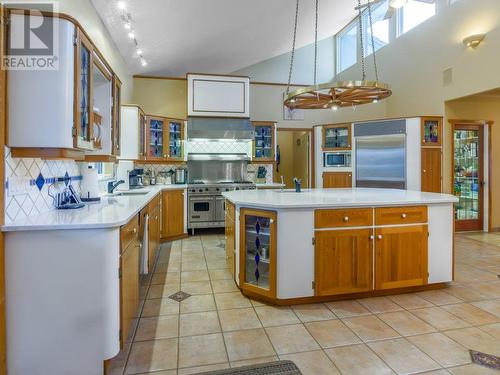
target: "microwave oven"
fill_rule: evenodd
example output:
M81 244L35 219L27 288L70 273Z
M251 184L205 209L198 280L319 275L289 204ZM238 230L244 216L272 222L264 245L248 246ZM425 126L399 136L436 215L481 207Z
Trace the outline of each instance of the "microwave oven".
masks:
M351 152L349 151L347 152L325 152L323 156L323 163L324 167L351 167Z

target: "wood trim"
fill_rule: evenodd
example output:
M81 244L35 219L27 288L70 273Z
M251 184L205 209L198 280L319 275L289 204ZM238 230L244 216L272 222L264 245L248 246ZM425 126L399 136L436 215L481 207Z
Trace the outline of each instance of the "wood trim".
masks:
M0 233L0 374L7 375L6 356L6 307L5 284L5 254L3 233ZM3 151L5 144L6 138L7 108L7 77L6 70L0 68L0 147ZM5 189L0 189L0 224L4 224L5 208L5 203L4 199ZM3 152L0 154L0 181L5 181L5 156ZM6 32L5 22L0 22L0 35L6 37ZM3 20L4 12L4 7L0 5L0 19ZM0 50L0 57L3 61L4 50ZM4 48L6 40L5 38L1 44Z
M426 117L422 117L420 118L421 128L421 146L442 146L443 126L443 117L436 117L438 116L432 117L428 116ZM425 122L427 121L437 121L438 125L438 142L429 144L424 142L424 136Z
M239 75L225 74L207 73L188 72L186 74L186 80L189 75L214 76L215 77L227 77L242 78L246 78L250 79L250 77L245 75Z
M184 239L189 237L188 233L183 233L185 234L175 236L167 237L161 237L161 239L160 239L162 243L165 242L169 242L177 240Z
M187 164L187 161L183 160L170 160L164 159L160 160L152 159L144 158L146 159L142 159L132 160L135 164L182 164ZM119 159L122 160L129 160L131 159Z
M161 76L143 75L134 75L132 76L135 80L135 78L142 79L155 79L168 80L172 80L187 81L187 78L183 77L165 76Z
M15 147L11 149L11 153L12 157L17 158L39 158L47 160L64 159L69 159L81 161L85 160L85 155L83 150L74 149L58 148L29 148Z
M141 106L137 104L128 103L126 104L122 104L119 106L124 107L134 107L138 109L138 110L144 114L145 113Z
M453 125L457 124L464 125L493 125L494 123L494 121L488 120L468 120L452 119L448 119L448 122Z
M322 151L348 151L352 150L352 123L343 123L339 124L328 124L323 126L322 131L322 143L321 147ZM349 145L346 147L325 147L326 141L325 142L326 135L326 131L327 129L331 129L346 128L347 126L348 131L348 135Z
M316 186L316 163L315 165L316 159L315 144L316 142L315 137L315 133L314 128L310 128L310 149L311 161L310 159L311 165L311 177L310 175L311 183L311 188L315 188Z
M117 157L113 155L85 155L84 160L87 162L113 162L113 163L117 161Z
M491 134L493 122L488 122L486 126L487 126L488 130L488 141L487 139L488 145L488 186L487 184L488 190L488 232L492 232L492 217L493 197L492 190L493 192L492 186L493 182L492 177L493 170L492 169L492 165L493 161L492 156L492 139Z
M425 285L384 290L376 290L368 292L330 296L318 296L284 299L272 298L244 289L240 288L241 292L247 297L280 306L305 304L327 302L364 298L402 294L424 291L442 289L447 287L449 283L438 283L434 284Z
M94 64L110 83L112 83L113 78L113 74L106 64L106 63L102 61L100 56L97 53L97 51L94 47L93 52L97 55L97 59L94 58L93 61Z
M163 119L167 119L179 121L186 121L188 120L184 118L180 118L170 117L163 115L153 114L149 113L151 114L145 114L146 117L159 118ZM143 109L138 106L137 107L142 110ZM199 116L203 118L205 116ZM193 117L195 117L194 115Z
M395 117L377 118L374 118L364 119L353 121L350 123L355 124L369 122L374 122L390 120L411 119L411 118L432 117L441 117L441 115L417 115L413 116ZM313 129L315 127L320 127L328 125L338 125L345 124L345 120L344 122L327 124L323 124L313 125Z
M267 82L261 81L251 81L250 84L257 85L271 86L275 86L288 87L288 84L286 83ZM310 85L290 83L290 87L307 87Z

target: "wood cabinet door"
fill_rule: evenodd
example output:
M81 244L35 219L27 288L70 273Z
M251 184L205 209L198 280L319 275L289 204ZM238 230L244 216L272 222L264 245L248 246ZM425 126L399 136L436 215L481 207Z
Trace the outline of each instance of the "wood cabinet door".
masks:
M412 226L388 227L380 228L376 229L375 238L375 262L376 288L377 290L398 288L423 285L427 285L428 275L428 229L427 225L416 225Z
M266 161L271 162L275 161L275 147L276 141L275 137L276 123L272 122L257 121L253 121L252 124L254 128L255 133L253 141L253 160L260 161Z
M162 236L166 239L183 235L184 233L184 190L172 190L170 191L164 191L162 197L162 213L163 217L162 224L163 225L162 232Z
M421 148L421 191L426 192L431 192L440 193L442 190L441 177L442 179L442 152L441 148Z
M235 247L235 223L233 219L226 215L225 232L225 240L226 258L227 266L234 279L235 271L235 263L234 265L235 257L234 253Z
M323 172L323 188L352 188L352 172Z
M113 75L113 88L112 92L113 100L112 123L112 155L120 156L121 150L121 146L120 142L121 136L121 82L116 75Z
M153 265L154 267L154 262L160 242L160 230L159 213L159 209L157 208L149 213L148 241L148 265L149 273L152 273Z
M322 128L322 151L332 151L351 150L351 124L338 124L334 125L324 125Z
M140 243L135 239L125 250L121 256L120 261L120 313L121 311L120 328L121 333L120 338L122 348L128 336L131 325L133 320L136 316L136 311L139 304L139 263Z
M146 130L145 134L146 144L146 160L167 160L168 140L168 122L166 118L154 116L146 115Z
M170 161L179 161L183 160L184 156L184 133L185 121L180 119L170 118L166 119L165 132L165 148L167 155L167 159Z
M316 296L322 296L355 293L373 290L373 234L372 229L359 229L357 230L347 230L317 231L315 234L315 292Z

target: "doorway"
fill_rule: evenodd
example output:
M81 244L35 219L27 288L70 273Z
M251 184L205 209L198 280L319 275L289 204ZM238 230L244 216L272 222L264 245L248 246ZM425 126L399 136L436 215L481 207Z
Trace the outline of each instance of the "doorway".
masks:
M452 123L452 190L454 194L459 200L454 209L455 227L457 231L476 231L483 230L484 200L484 124Z
M301 180L301 184L302 188L310 188L310 169L311 147L311 129L299 129L277 128L277 147L278 153L275 167L274 182L281 182L282 177L287 188L294 188L294 184L293 180L295 177Z

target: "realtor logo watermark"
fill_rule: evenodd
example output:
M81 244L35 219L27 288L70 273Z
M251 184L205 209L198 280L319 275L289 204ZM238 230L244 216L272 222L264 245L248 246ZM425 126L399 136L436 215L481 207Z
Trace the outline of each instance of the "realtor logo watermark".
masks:
M13 1L3 1L4 6L3 11L4 16L8 13L6 8L16 9L11 11L7 21L8 28L7 39L2 34L2 41L7 41L7 45L1 47L6 52L1 62L2 69L11 70L58 70L59 65L58 46L58 18L50 16L52 13L56 13L56 3L45 1L36 1L24 2L11 0Z

